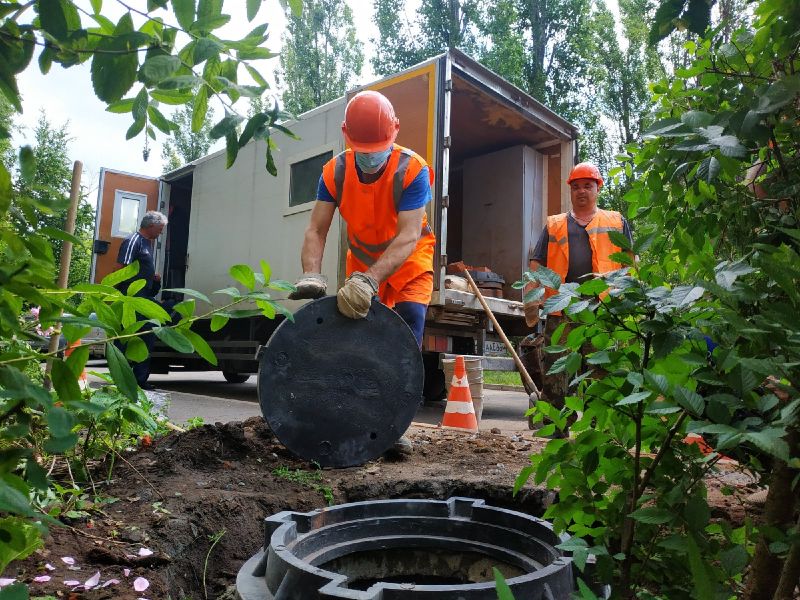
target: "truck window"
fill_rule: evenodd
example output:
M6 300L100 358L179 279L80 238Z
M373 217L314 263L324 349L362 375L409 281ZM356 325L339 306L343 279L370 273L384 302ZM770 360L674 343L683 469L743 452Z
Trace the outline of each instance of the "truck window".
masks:
M312 157L307 158L291 164L290 169L290 183L289 206L291 207L315 201L318 183L324 164L333 157L333 151L327 151Z
M140 222L146 211L147 199L146 195L137 193L115 190L114 211L112 221L112 236L124 238L135 232L139 229Z

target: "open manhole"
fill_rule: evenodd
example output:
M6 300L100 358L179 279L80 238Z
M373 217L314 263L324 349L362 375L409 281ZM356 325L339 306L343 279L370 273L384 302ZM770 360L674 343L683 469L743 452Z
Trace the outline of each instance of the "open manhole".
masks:
M236 588L240 600L307 600L345 598L353 600L381 600L415 598L446 600L497 599L493 567L500 571L517 599L534 600L557 600L569 598L574 586L572 559L554 547L567 540L569 536L557 536L546 521L515 511L487 506L482 499L451 498L447 500L385 500L345 504L305 513L284 511L265 519L265 546L240 568Z

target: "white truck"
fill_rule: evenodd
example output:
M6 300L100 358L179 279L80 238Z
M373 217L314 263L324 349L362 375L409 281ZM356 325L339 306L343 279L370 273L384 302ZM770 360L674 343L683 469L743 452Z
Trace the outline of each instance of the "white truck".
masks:
M164 288L191 288L207 294L230 285L229 266L244 262L257 269L261 258L271 264L274 276L291 281L300 274L300 250L323 164L345 148L340 129L347 99L361 89L377 89L391 99L400 120L399 144L412 148L426 159L435 172L434 194L427 215L438 239L434 261L434 293L427 315L423 349L426 367L426 397L436 397L444 388L438 359L441 353L484 355L497 348L497 339L475 295L445 286L447 264L457 261L488 268L503 278L501 297L486 298L508 336L526 334L520 291L510 287L526 269L528 252L542 230L547 215L566 211L569 195L565 180L575 161L577 128L460 51L452 50L409 69L354 90L343 97L308 112L287 125L300 139L296 141L276 132L278 177L269 176L264 166L264 141L253 141L240 150L235 163L229 170L222 150L155 179L107 170L101 172L93 276L97 281L113 267L118 245L145 210L157 209L170 215L167 232L157 244L156 257ZM258 369L257 353L279 322L259 317L231 321L220 332L204 332L219 359L219 368L230 382L243 381ZM344 282L344 226L335 218L324 253L323 270L333 286ZM201 359L157 346L153 355L153 373L177 369L206 370L215 368ZM292 311L301 303L285 302Z

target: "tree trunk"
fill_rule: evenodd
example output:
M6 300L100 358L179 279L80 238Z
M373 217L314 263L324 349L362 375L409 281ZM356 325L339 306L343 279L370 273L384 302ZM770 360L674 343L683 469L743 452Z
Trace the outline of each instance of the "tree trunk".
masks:
M796 588L800 585L800 541L795 540L785 561L782 573L779 581L777 590L774 596L773 600L791 600L796 597L794 593ZM800 531L800 517L797 521L795 535ZM800 508L799 505L794 508Z
M770 481L769 490L764 511L763 525L785 531L791 527L794 520L795 498L792 488L793 479L797 476L797 471L789 467L785 462L775 459L775 464ZM782 560L769 550L769 540L762 534L759 539L751 565L743 600L762 600L774 597L779 581L777 574L782 572ZM797 456L799 435L797 430L792 428L786 437L790 450L790 456Z

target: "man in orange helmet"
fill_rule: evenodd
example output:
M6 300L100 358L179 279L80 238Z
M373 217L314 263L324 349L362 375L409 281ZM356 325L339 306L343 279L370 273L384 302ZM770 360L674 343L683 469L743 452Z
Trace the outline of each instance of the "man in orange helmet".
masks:
M326 294L327 280L321 273L324 244L337 207L347 227L346 282L337 294L337 306L343 315L355 319L367 317L374 295L397 312L409 326L421 347L426 311L433 291L433 260L435 238L428 224L425 208L432 198L433 173L423 158L411 150L394 143L399 130L399 123L392 105L386 97L376 91L364 91L355 95L347 104L342 130L348 148L325 164L319 181L317 197L305 235L301 255L303 274L296 283L296 289L290 299L318 298Z
M632 243L632 234L628 222L619 212L600 209L596 204L603 181L598 168L593 164L584 161L573 168L567 180L570 190L572 210L566 213L550 216L538 242L529 254L529 268L534 272L540 265L548 267L560 275L562 282L582 282L597 274L606 273L623 267L609 257L622 250L612 242L609 236L610 231L622 232ZM567 394L567 378L565 373L545 376L559 355L541 351L562 321L560 313L547 317L543 338L527 338L523 343L523 353L528 349L526 361L534 360L533 371L540 371L543 395L550 403L559 408L563 407L564 398ZM527 302L524 307L527 324L532 327L538 323L542 301ZM546 296L554 295L555 291L547 290Z

